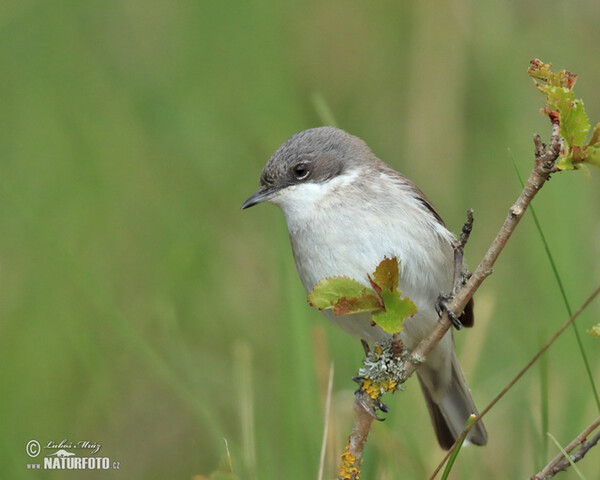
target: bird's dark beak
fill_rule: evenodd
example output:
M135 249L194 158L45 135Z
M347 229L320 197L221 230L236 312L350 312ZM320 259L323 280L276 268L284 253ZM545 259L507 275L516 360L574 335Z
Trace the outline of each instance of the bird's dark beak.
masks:
M269 198L277 191L264 186L261 186L257 191L242 204L241 209L246 209L263 202L269 199Z

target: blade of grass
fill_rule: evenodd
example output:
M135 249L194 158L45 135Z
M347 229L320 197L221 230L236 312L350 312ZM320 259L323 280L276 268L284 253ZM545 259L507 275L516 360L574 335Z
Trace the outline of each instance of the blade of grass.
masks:
M252 479L257 479L257 466L255 440L254 415L254 400L252 366L253 361L251 348L246 342L239 342L234 345L234 361L236 372L236 383L239 387L239 408L242 433L244 459Z
M329 433L330 412L332 393L334 370L334 365L331 361L330 367L326 401L325 406L324 425L322 442L318 474L318 480L322 480L323 479L327 441Z
M533 205L528 206L539 234L556 280L562 297L569 316L573 315L569 301L557 267L537 216ZM595 401L599 412L600 412L600 398L589 363L588 358L583 346L579 331L575 321L572 326L578 346L590 383ZM525 185L518 169L514 156L509 150L513 167L521 186Z
M539 361L540 383L541 422L542 434L541 442L542 458L547 459L548 443L548 437L542 433L549 431L549 404L548 381L548 365L547 356L542 355ZM543 338L546 338L545 328L542 328L540 332L540 344L543 345Z
M582 473L581 472L573 461L570 456L564 449L557 440L552 434L548 432L547 434L556 445L561 452L564 456L564 457L568 459L573 469L577 474L581 480L586 480Z
M472 414L467 420L465 425L465 429L462 433L457 444L449 458L442 476L442 480L447 480L454 463L460 451L463 444L468 433L466 429L470 425L472 424L476 416Z

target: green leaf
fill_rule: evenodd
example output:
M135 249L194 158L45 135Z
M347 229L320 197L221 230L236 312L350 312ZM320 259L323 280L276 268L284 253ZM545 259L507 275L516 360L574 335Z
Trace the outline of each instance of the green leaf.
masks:
M546 85L537 87L546 94L547 100L546 113L558 113L560 128L559 132L569 145L576 145L580 146L584 144L590 127L589 119L584 109L582 101L574 98L574 92L568 88L560 86L550 86Z
M546 64L536 58L531 63L528 72L538 88L546 97L546 105L541 112L548 115L553 124L559 124L559 134L564 140L564 147L560 153L556 167L561 170L571 170L582 169L587 172L585 165L589 164L600 167L600 123L595 126L590 142L586 145L586 138L591 126L581 99L575 99L573 89L577 76L565 70L557 73L551 71L552 64Z
M382 329L388 333L392 334L400 332L403 327L404 320L413 316L417 311L416 305L408 298L404 298L400 297L400 292L396 290L392 292L383 291L381 295L386 311L373 313L372 318Z
M357 281L343 276L337 277L328 277L319 281L308 296L308 300L310 304L322 310L331 308L336 315L344 315L354 313L369 312L383 309L380 302L372 290L364 286Z
M587 134L590 128L590 124L589 119L584 109L582 101L578 99L573 101L564 112L561 109L560 116L560 135L571 145L582 146L586 140Z
M372 320L376 323L385 331L392 334L400 332L403 327L404 320L410 317L416 313L417 309L414 303L408 298L400 298L401 293L398 289L399 277L399 263L396 257L391 258L384 258L377 267L374 273L371 281L376 291L383 301L384 311L373 313Z

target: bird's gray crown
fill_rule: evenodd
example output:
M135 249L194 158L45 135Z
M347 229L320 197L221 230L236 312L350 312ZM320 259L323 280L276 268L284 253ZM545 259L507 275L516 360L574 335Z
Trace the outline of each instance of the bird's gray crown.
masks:
M374 157L372 153L364 141L335 127L319 127L302 131L294 135L284 142L272 156L262 171L260 182L262 187L279 190L288 186L304 182L324 182L341 174L355 166L365 163Z

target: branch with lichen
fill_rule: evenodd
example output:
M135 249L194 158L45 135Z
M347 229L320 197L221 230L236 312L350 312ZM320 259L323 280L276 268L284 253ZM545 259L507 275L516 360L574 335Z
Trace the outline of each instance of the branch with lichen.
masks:
M451 327L451 319L459 316L476 291L491 273L494 265L531 202L552 174L562 170L575 169L584 164L598 164L598 154L600 150L600 123L595 128L590 142L584 146L586 134L590 127L581 102L573 99L572 88L577 77L565 71L554 74L549 65L534 59L528 72L538 87L546 96L547 104L543 111L551 119L552 127L549 145L544 144L539 135L534 135L535 155L534 166L521 193L516 201L509 209L505 220L485 255L472 275L467 279L462 271L462 253L472 227L472 212L470 212L461 237L455 246L455 275L453 296L430 334L417 345L412 352L403 352L395 365L394 374L384 371L388 376L383 382L376 373L377 382L369 376L363 376L361 390L355 399L356 421L347 445L345 458L353 458L351 474L347 475L343 462L340 471L340 479L358 478L362 451L372 423L374 409L381 405L380 396L387 390L386 386L393 384L395 390L415 371ZM374 398L370 395L373 384L378 395ZM472 423L472 428L481 416Z
M402 389L402 384L407 379L403 364L409 354L403 345L398 334L394 334L389 340L381 344L376 344L374 348L367 353L362 366L354 380L360 385L356 393L354 405L356 416L353 428L341 458L339 473L339 480L354 480L360 478L360 468L363 450L372 424L374 420L384 420L376 415L377 410L387 411L387 407L381 401L384 394Z

